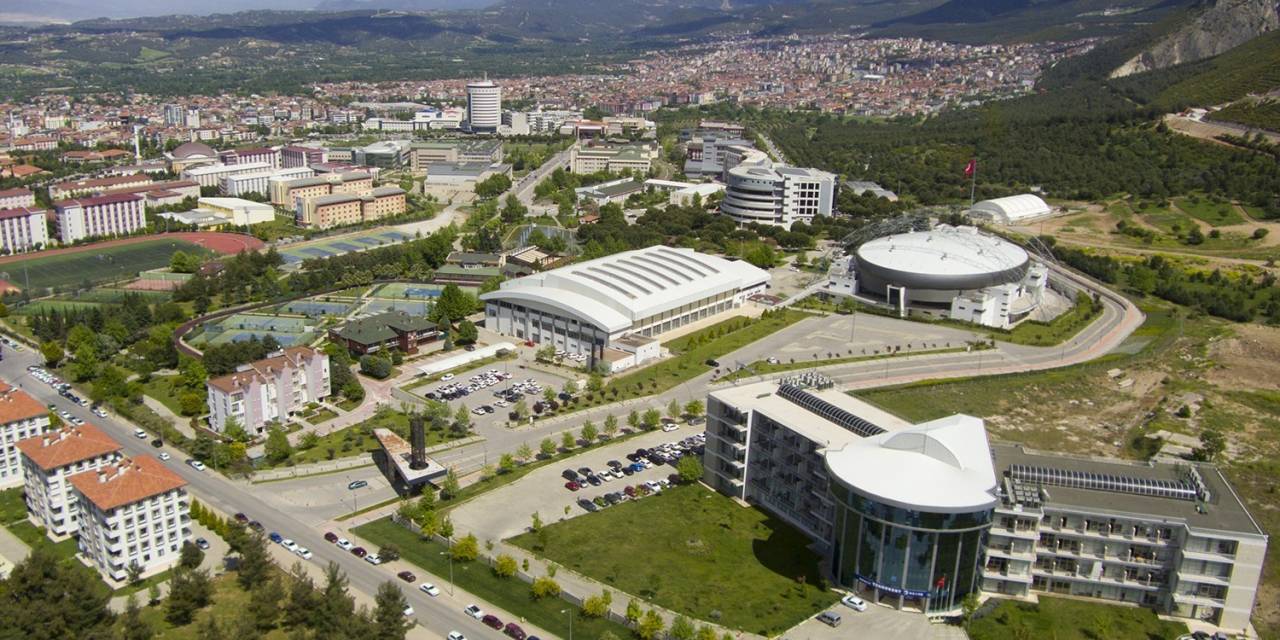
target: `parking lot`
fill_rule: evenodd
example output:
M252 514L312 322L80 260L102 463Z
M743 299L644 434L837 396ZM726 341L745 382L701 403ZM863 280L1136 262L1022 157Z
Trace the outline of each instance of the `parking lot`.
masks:
M842 640L848 638L873 638L877 640L966 640L967 636L960 627L944 624L931 623L926 616L918 612L901 611L888 607L870 604L865 611L859 612L841 604L837 604L827 610L837 613L841 618L839 627L832 627L818 620L816 616L796 626L782 636L782 640Z
M610 493L624 493L627 486L637 487L649 482L658 482L675 473L674 465L656 464L620 479L612 478L571 492L566 486L565 470L587 468L597 471L609 468L609 460L628 465L626 455L640 448L653 448L665 443L676 442L702 432L701 428L684 425L671 432L655 431L590 451L538 469L511 484L484 494L454 509L451 514L457 530L471 532L482 540L500 540L522 533L530 526L532 513L538 513L543 522L549 523L589 513L578 501L585 499L590 501Z
M509 360L476 367L412 389L411 393L446 402L455 413L459 406L466 406L471 415L472 422L479 434L487 437L486 429L505 429L516 399L523 399L531 412L537 411L535 405L542 401L544 389L550 388L558 394L569 381L585 381L585 375L574 378L566 373L562 375L526 367L523 360ZM523 389L522 393L512 394L516 389Z

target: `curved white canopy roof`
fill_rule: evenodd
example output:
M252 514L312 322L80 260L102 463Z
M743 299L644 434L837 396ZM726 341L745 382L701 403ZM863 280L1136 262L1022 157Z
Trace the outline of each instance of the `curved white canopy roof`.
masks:
M832 476L858 493L883 503L907 509L940 513L964 513L992 507L996 501L997 480L982 419L965 415L954 415L910 428L853 441L840 449L827 452L825 462Z
M1030 258L1025 250L1001 238L981 233L972 227L955 227L940 225L931 230L890 235L864 243L857 250L857 260L900 272L927 275L952 276L977 275L1004 271L1024 265Z
M984 212L1011 222L1042 216L1051 213L1049 205L1041 198L1033 194L1023 194L981 201L975 204L971 211Z
M658 246L624 252L504 282L500 289L480 296L483 301L500 300L532 302L562 310L569 315L587 320L612 333L629 328L637 320L721 293L755 286L770 281L768 273L744 261L733 261L687 249Z

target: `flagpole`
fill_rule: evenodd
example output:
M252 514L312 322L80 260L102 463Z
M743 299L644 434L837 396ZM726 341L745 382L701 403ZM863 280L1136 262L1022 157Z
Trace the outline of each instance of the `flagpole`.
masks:
M973 169L971 173L971 209L975 202L976 184L976 175L977 169L976 156L971 162Z

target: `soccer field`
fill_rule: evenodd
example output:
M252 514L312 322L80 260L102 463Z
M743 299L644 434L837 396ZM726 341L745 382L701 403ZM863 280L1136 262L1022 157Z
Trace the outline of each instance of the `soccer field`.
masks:
M0 276L19 287L37 289L75 285L86 282L92 284L123 279L136 275L139 271L167 266L173 253L179 250L200 255L211 255L209 251L189 242L167 239L96 248L90 247L83 251L42 256L36 254L29 258L13 261L0 265Z

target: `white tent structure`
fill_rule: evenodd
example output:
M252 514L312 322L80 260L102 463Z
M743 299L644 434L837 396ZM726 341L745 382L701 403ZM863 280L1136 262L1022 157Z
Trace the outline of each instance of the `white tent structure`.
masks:
M1034 194L1022 194L1014 196L981 201L973 205L969 212L970 216L980 219L985 219L1003 225L1018 224L1050 215L1053 211L1044 200Z

